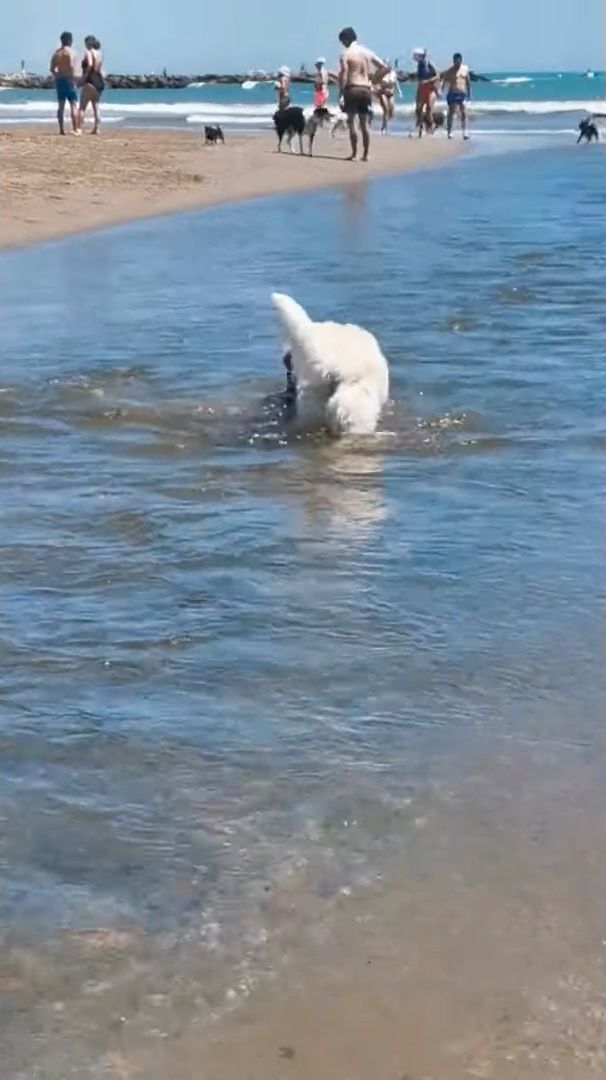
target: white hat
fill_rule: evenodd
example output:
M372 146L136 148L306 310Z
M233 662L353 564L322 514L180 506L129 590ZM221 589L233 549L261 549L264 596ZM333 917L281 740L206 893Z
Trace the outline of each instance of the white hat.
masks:
M323 65L326 63L326 59L323 57L319 57L315 62L315 66Z
M423 47L417 47L412 51L412 56L413 60L418 61L423 60L427 54L427 50Z
M289 76L290 74L290 68L287 66L283 66L279 68L279 74L282 75Z

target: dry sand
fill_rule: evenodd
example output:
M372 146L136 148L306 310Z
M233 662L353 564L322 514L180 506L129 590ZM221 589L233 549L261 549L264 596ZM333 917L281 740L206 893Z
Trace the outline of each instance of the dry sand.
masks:
M417 167L431 165L456 153L460 148L440 138L419 140L374 137L371 161L367 164L346 162L348 143L342 135L333 141L327 132L318 133L315 158L276 153L276 140L272 134L226 135L226 146L205 147L202 132L178 132L133 129L103 132L98 138L61 136L45 128L29 127L0 131L3 181L3 211L0 227L0 248L17 246L141 218L207 206L218 203L319 187L359 183L365 177L401 172Z

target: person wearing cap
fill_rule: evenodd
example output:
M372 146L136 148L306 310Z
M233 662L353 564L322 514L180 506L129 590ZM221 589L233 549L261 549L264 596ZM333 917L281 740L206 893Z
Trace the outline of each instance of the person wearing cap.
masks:
M339 84L344 110L346 114L351 146L350 160L357 160L358 138L356 127L357 119L363 143L363 161L368 161L370 141L369 119L372 107L372 91L375 84L379 83L389 69L375 53L358 43L356 31L351 27L346 27L339 33L339 40L344 47L340 57Z
M313 106L315 110L324 110L327 108L329 95L328 90L328 84L329 78L325 58L321 57L315 61L314 86Z
M412 57L417 66L415 78L417 82L416 105L416 122L419 139L422 135L424 126L431 131L433 127L433 115L439 76L437 70L428 57L427 49L419 47L413 50Z
M278 72L278 78L274 84L277 94L277 100L278 110L282 110L286 108L290 105L290 68L286 66L281 66Z

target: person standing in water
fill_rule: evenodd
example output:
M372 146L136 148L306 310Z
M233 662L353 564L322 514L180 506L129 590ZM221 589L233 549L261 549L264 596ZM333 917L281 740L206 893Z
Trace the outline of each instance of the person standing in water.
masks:
M379 57L369 49L359 44L355 30L351 27L346 27L339 33L339 41L344 47L340 58L339 85L343 101L343 108L346 114L351 146L351 154L349 160L357 160L358 138L356 127L356 119L359 124L363 148L363 161L367 161L369 156L370 140L369 120L372 107L372 94L373 84L380 81L389 69Z
M441 74L442 85L447 91L447 103L448 107L447 122L447 129L448 139L452 138L453 123L455 114L459 115L464 140L469 139L466 103L471 100L471 80L469 68L463 62L462 54L457 52L453 56L453 65Z
M65 105L69 101L73 134L80 135L80 131L77 86L76 63L76 55L73 49L73 35L66 31L60 35L60 47L53 52L50 62L50 70L55 80L55 86L58 104L57 115L60 135L65 135L64 121Z
M99 127L99 102L105 86L102 70L103 61L100 43L94 35L89 35L84 39L85 51L82 61L82 85L80 99L80 124L82 125L87 107L91 103L94 119L94 124L91 134L97 134Z

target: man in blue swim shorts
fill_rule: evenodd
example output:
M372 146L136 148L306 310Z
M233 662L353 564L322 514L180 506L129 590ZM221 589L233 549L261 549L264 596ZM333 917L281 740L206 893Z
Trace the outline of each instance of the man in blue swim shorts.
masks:
M459 53L454 53L452 66L441 74L441 84L447 91L447 102L448 106L447 127L448 138L452 138L452 131L455 114L459 114L464 139L468 140L469 136L468 132L466 104L471 98L471 82L469 68L463 62L463 56Z
M50 65L50 70L54 77L58 104L57 116L60 134L65 135L64 122L65 103L69 101L73 134L81 135L78 101L76 66L77 60L73 46L73 35L69 32L63 32L60 38L60 47L56 49L51 58Z

